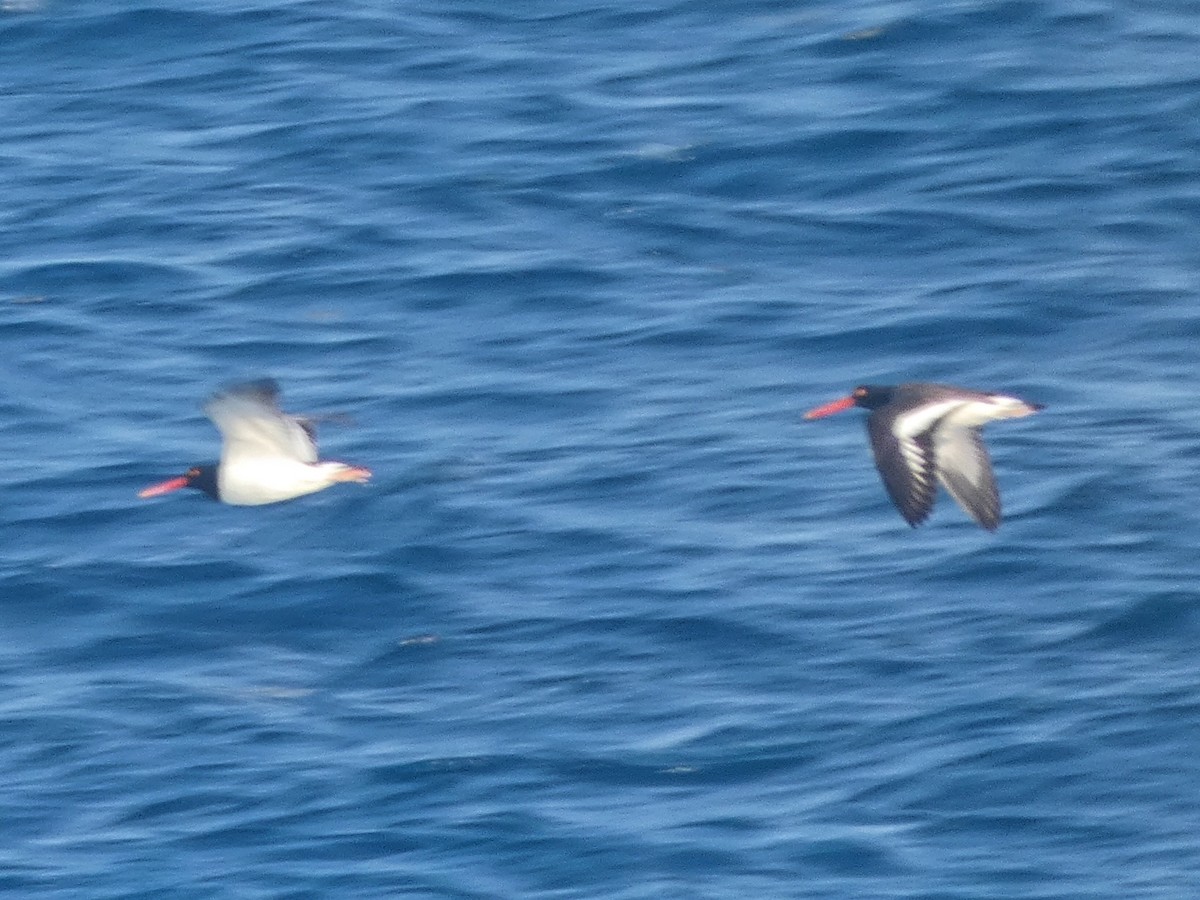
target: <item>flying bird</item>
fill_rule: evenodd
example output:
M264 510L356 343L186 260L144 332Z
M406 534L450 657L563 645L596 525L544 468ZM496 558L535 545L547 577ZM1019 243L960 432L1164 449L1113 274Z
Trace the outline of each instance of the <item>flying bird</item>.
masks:
M983 528L994 532L1001 522L1000 499L989 457L979 429L991 420L1028 416L1044 408L1004 394L982 392L949 385L915 382L891 386L866 385L856 387L850 395L806 412L805 419L819 418L856 406L869 410L867 429L876 464L888 494L904 519L914 528L926 520L934 505L936 484L939 480L964 511Z
M220 461L215 464L194 466L182 475L145 488L137 495L142 498L156 497L185 487L197 488L211 498L232 505L261 505L283 501L322 490L338 482L365 483L371 476L370 470L340 462L318 460L315 427L311 420L282 413L279 407L279 387L274 380L264 379L228 387L212 396L202 408L220 432L223 440Z

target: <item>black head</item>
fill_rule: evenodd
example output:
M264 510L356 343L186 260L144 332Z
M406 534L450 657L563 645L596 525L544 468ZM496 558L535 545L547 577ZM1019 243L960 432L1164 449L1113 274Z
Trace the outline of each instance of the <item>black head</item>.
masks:
M874 385L860 385L854 389L851 395L855 406L871 410L877 409L889 403L894 397L896 388L892 386Z
M148 487L139 492L138 496L143 498L156 497L186 487L191 487L201 491L214 500L220 500L217 479L217 465L204 465L193 467L182 475Z
M212 499L219 500L216 465L193 466L185 475L189 487L198 489Z

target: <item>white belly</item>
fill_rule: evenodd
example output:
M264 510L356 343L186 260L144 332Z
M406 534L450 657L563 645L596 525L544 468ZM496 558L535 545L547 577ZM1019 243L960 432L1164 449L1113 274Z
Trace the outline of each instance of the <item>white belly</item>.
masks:
M261 459L239 459L230 465L223 462L218 471L218 489L223 502L235 505L260 505L278 502L322 490L334 483L333 473L345 467L338 463L323 463L311 464L285 458L265 458Z

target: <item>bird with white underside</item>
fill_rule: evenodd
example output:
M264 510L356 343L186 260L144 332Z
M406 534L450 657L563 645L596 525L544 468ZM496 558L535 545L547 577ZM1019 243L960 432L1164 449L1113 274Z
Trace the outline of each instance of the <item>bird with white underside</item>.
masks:
M914 382L892 386L862 385L848 396L806 412L805 419L819 418L857 406L871 411L866 423L875 461L888 494L906 522L915 527L925 521L933 507L938 481L980 526L992 532L1001 524L1000 498L989 456L979 429L990 420L1029 416L1044 408L1004 394L982 392L949 385Z
M263 379L227 387L214 395L204 404L203 410L220 431L223 440L220 461L215 464L194 466L182 475L145 488L137 496L144 498L155 497L186 487L198 489L214 500L233 505L254 506L280 502L319 491L341 482L366 483L371 476L369 469L335 461L319 461L313 420L282 413L279 406L279 387L273 380Z

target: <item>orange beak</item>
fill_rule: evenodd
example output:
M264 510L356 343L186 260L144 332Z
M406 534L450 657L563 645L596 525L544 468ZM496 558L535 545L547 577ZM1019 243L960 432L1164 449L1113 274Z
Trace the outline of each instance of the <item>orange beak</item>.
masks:
M188 486L189 478L180 476L148 487L142 490L138 493L138 497L144 499L159 496Z
M852 395L815 408L809 411L804 414L804 419L809 420L824 417L844 410L853 407L856 401L855 397Z

